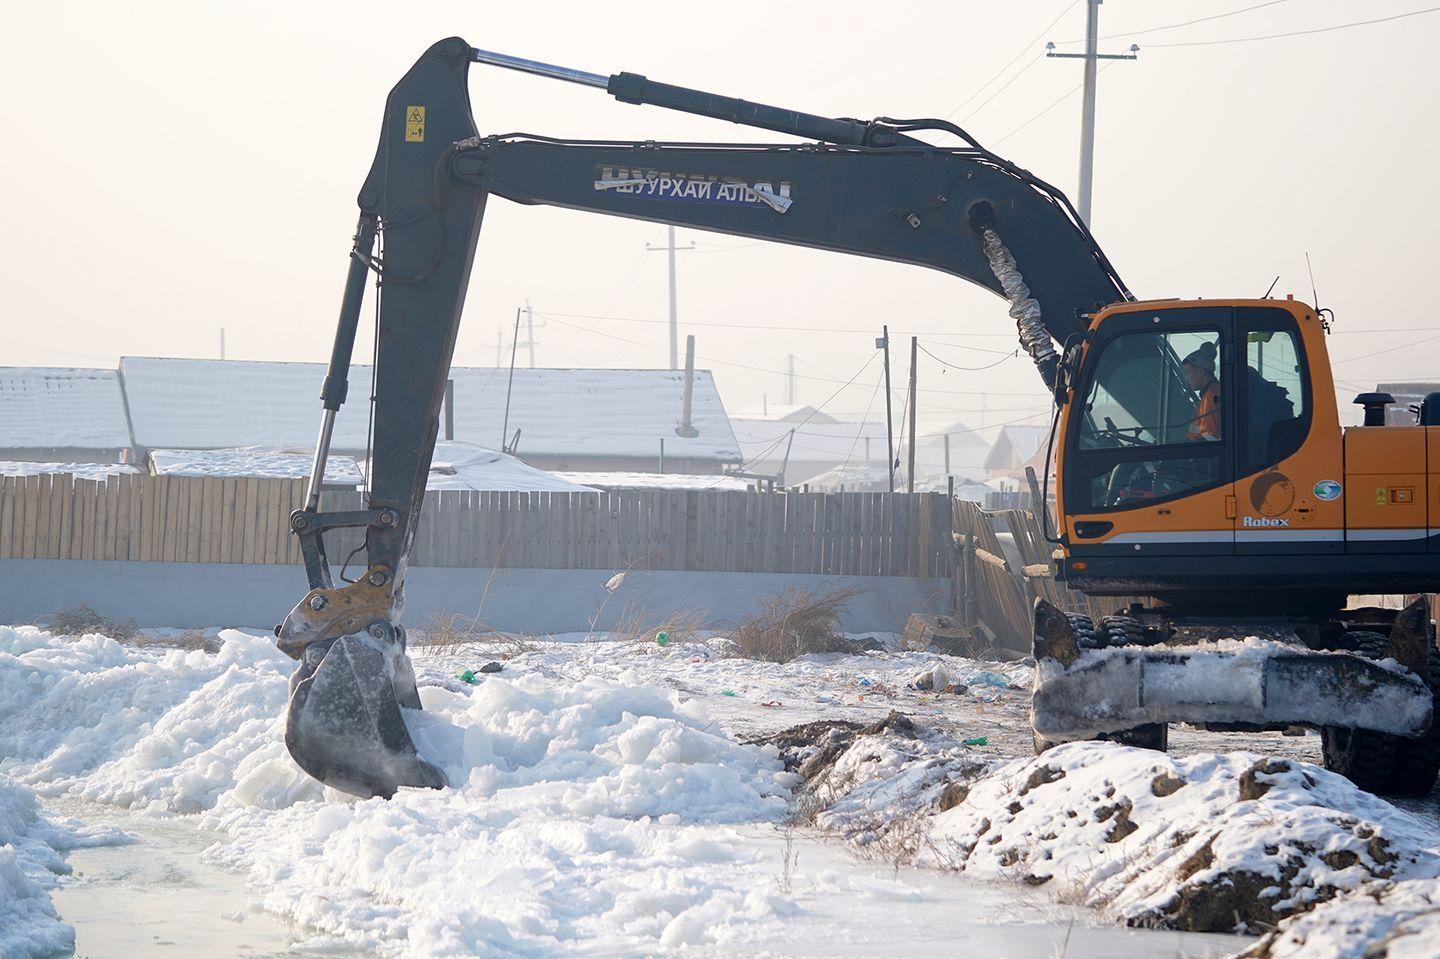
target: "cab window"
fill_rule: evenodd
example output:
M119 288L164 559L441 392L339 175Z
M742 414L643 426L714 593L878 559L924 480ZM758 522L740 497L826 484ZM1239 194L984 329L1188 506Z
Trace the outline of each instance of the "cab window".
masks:
M1068 494L1081 510L1122 509L1171 498L1219 484L1224 477L1224 339L1218 326L1180 331L1126 333L1103 344L1081 408Z
M1220 333L1216 330L1169 333L1137 333L1118 337L1106 346L1096 367L1085 409L1079 441L1080 449L1094 449L1216 442L1221 439Z
M1239 452L1241 475L1255 472L1273 465L1297 451L1303 443L1309 425L1310 401L1299 338L1293 319L1287 311L1265 309L1244 312L1241 317L1245 351L1244 381L1241 386L1241 405L1244 439Z

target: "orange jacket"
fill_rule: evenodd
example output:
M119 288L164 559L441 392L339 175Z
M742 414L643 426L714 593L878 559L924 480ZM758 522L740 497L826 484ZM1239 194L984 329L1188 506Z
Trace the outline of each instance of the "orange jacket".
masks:
M1208 385L1202 390L1192 422L1187 432L1188 440L1195 441L1220 438L1221 426L1220 391L1218 382L1212 379Z

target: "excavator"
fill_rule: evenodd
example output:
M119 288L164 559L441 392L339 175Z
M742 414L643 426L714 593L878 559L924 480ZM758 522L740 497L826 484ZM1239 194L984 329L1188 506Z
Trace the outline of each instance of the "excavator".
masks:
M294 659L285 741L298 765L325 784L359 796L390 796L403 787L446 787L445 774L417 753L402 710L421 708L402 621L407 565L437 434L438 416L485 208L491 196L926 266L970 281L1006 299L1023 347L1053 398L1055 575L1071 589L1119 604L1101 620L1036 602L1032 725L1038 751L1073 740L1107 739L1163 751L1171 722L1222 730L1320 730L1325 764L1375 793L1428 793L1440 767L1440 723L1433 723L1440 669L1426 592L1440 587L1440 393L1426 398L1411 425L1386 425L1387 394L1361 394L1365 425L1342 428L1325 343L1333 315L1292 298L1137 299L1062 192L942 119L830 118L672 85L627 72L600 75L490 52L453 37L432 45L388 94L374 162L363 184L332 356L321 390L322 416L307 499L288 519L301 544L310 590L275 630L278 647ZM661 107L782 134L795 143L574 140L520 133L480 136L472 119L467 72L477 62L600 89L623 103ZM321 511L320 490L337 411L345 400L364 287L373 273L378 288L370 487L364 510ZM367 563L358 579L336 583L323 541L328 530L363 528ZM1349 608L1355 595L1422 593L1405 609Z

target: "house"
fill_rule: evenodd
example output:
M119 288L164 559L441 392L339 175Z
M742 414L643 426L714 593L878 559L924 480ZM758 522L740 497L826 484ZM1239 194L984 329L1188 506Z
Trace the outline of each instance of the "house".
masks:
M130 458L133 445L119 374L113 370L66 368L0 367L0 460L57 463L116 463Z
M850 490L857 477L849 473L853 468L868 474L876 468L886 474L887 429L883 418L859 422L836 420L805 406L800 408L811 413L796 419L795 408L770 406L770 411L780 413L767 418L735 416L730 419L750 472L777 475L783 466L785 485L813 484L819 476L840 468L840 474L828 475L822 482L828 487L842 485ZM988 444L963 423L956 422L936 430L928 428L917 431L916 475L945 474L946 464L957 478L980 478ZM893 440L902 475L908 463L904 425L897 418Z
M741 453L710 371L695 370L689 430L682 423L685 383L684 371L588 369L515 369L512 384L508 370L500 368L456 368L450 372L454 384L453 439L493 449L504 444L522 461L545 470L644 471L657 469L663 456L665 471L712 474L741 461ZM127 357L120 362L136 445L143 449L228 449L259 447L279 452L307 452L313 448L320 419L319 389L325 374L324 364ZM369 366L354 366L350 372L350 400L337 414L332 450L363 458L368 438L367 394L372 372Z
M1024 467L1039 453L1043 454L1044 445L1049 435L1049 427L1042 425L1024 425L1010 424L1002 427L982 462L982 467L990 477L1023 475Z

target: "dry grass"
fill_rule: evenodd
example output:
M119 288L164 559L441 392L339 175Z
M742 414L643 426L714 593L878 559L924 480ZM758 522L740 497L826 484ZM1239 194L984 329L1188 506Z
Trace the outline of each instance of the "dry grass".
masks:
M467 653L477 653L503 659L510 659L536 648L539 638L529 634L511 633L490 627L477 618L442 611L429 615L419 629L423 640L414 646L412 651L428 656L452 656Z
M63 636L79 636L89 633L98 633L120 641L133 640L140 632L133 618L120 621L105 617L88 604L81 603L66 609L51 613L49 627L52 633Z
M667 646L704 641L713 631L708 626L710 619L708 612L693 600L657 620L650 618L644 610L645 602L632 600L627 603L614 627L607 632L609 639L634 646L654 646L661 631L667 634Z
M737 655L746 658L775 662L789 662L800 656L815 653L853 653L859 650L857 644L845 638L839 617L850 600L863 591L857 588L844 588L822 592L791 587L784 592L763 597L759 614L744 617L729 636L737 645Z

